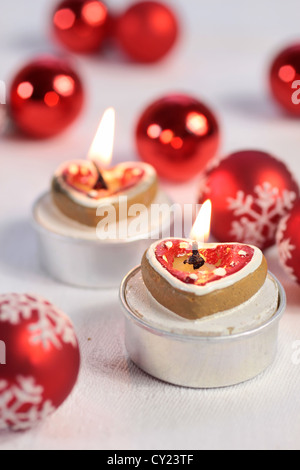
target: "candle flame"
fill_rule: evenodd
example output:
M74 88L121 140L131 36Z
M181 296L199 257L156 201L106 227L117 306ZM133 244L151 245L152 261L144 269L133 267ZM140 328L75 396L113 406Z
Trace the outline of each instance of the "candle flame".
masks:
M202 206L195 222L191 231L190 238L199 242L204 243L208 241L210 234L211 222L212 208L212 204L210 200L207 200Z
M112 160L114 142L115 126L115 110L112 108L108 108L105 112L101 120L93 142L91 146L89 151L88 158L93 161L98 162L101 167L108 167Z

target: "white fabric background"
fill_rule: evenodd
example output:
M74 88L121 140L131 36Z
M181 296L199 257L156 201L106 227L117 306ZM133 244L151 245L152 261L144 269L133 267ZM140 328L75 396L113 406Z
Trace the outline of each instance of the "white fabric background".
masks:
M278 264L276 250L270 250L267 254L271 269L283 283L287 291L288 307L280 326L279 351L276 362L267 372L250 382L230 388L210 391L186 389L161 383L140 371L128 360L124 345L122 316L117 291L104 292L83 290L61 285L50 279L40 270L37 258L35 238L30 225L30 211L35 198L48 187L50 178L59 163L85 155L93 137L100 117L106 107L115 106L117 113L115 161L136 158L133 131L137 117L148 103L166 93L177 91L192 93L210 104L218 114L223 132L222 153L250 147L272 152L287 163L300 181L299 151L300 145L299 121L283 117L269 98L266 77L269 62L278 48L300 37L299 24L300 6L298 0L253 0L249 1L229 0L178 0L170 2L182 16L185 32L176 51L163 63L149 68L122 64L117 59L75 58L88 91L88 101L84 112L78 122L63 135L47 142L2 138L0 142L0 292L33 292L44 296L65 311L74 321L82 349L82 368L78 384L65 404L49 419L38 428L24 434L0 433L0 449L295 449L300 449L300 366L292 363L293 343L300 339L300 288L289 281ZM0 78L9 83L15 71L26 61L39 53L61 50L51 42L48 34L49 12L56 2L49 0L16 0L0 3ZM197 180L182 186L164 184L165 188L174 199L189 202L196 200ZM127 1L110 2L116 6L125 6Z

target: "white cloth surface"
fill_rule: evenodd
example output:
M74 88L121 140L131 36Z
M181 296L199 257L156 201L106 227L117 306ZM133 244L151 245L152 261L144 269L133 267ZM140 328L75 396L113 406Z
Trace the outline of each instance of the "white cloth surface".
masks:
M193 390L165 384L145 374L131 363L125 350L123 317L117 291L88 291L61 285L49 278L39 267L35 237L30 224L30 213L33 202L49 185L50 178L58 164L69 159L85 156L104 110L109 106L115 106L117 114L115 160L135 159L134 128L138 116L147 104L166 93L180 91L191 93L209 103L219 116L222 129L221 154L250 147L271 152L286 162L300 182L299 148L300 144L299 121L282 115L269 97L266 76L270 60L278 49L299 37L300 3L296 0L248 0L242 2L238 0L172 0L169 4L178 8L184 27L181 43L165 62L149 67L120 63L118 59L74 57L87 88L88 100L81 118L64 134L46 142L26 139L0 138L0 292L32 292L43 296L65 311L73 320L80 342L82 357L82 366L79 381L70 397L56 413L37 428L22 434L0 433L0 449L118 449L129 450L154 449L300 449L300 367L293 358L295 342L300 340L300 288L288 280L278 263L276 249L266 253L271 269L287 290L288 306L280 327L278 353L275 363L262 375L247 383L225 389L209 390ZM8 83L16 70L29 59L42 52L61 51L51 40L48 33L49 13L56 2L49 0L15 0L1 4L0 53L0 78ZM163 183L165 188L175 201L195 202L198 178L181 186ZM124 0L110 3L121 8L129 3Z

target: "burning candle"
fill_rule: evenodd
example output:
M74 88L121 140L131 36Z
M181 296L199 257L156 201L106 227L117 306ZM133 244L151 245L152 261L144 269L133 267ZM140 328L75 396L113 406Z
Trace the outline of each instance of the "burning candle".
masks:
M41 263L47 273L60 282L87 288L105 288L117 287L128 270L139 263L143 252L150 244L149 239L157 239L167 230L169 231L173 220L167 212L163 214L159 212L148 220L148 210L152 203L169 207L172 203L159 186L154 168L150 165L138 162L124 162L111 167L115 126L115 112L111 107L104 114L86 159L70 161L62 164L55 173L50 190L37 199L33 209L33 220L38 236L39 249ZM142 215L145 219L141 231L131 230L131 226L137 225Z
M63 165L63 169L57 172L59 176L62 176L66 184L82 193L86 193L89 197L94 198L98 196L97 191L108 190L108 187L103 177L102 173L103 169L109 167L112 159L113 151L114 134L115 126L115 112L113 108L109 108L104 114L91 147L86 161L72 162Z
M152 166L141 162L125 162L110 168L112 158L115 127L115 109L109 108L104 114L86 160L67 162L60 166L54 176L52 184L52 195L54 203L62 213L71 219L88 226L96 227L104 216L104 210L101 217L101 208L111 205L116 211L118 221L120 217L119 202L121 196L126 197L129 210L131 205L136 204L150 205L156 197L158 189L158 184L156 172Z
M282 286L267 269L267 262L262 252L254 246L236 243L208 243L211 217L211 204L208 200L200 212L188 239L180 238L168 238L157 241L146 250L140 266L132 271L124 278L120 293L126 320L126 345L131 359L145 371L158 378L179 385L195 387L216 387L235 384L253 377L264 370L274 359L279 319L285 308L285 296Z

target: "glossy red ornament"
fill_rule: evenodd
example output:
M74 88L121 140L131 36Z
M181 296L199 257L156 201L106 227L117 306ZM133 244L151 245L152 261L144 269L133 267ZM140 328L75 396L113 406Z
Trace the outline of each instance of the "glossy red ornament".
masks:
M55 35L62 44L71 51L79 53L92 53L98 50L107 36L109 31L109 13L106 4L98 0L63 0L56 8L53 14L52 22Z
M25 294L2 294L0 298L0 364L1 371L0 378L0 429L10 428L14 430L21 430L29 428L37 424L57 409L69 395L77 380L80 364L80 353L75 332L69 318L43 298Z
M296 44L285 49L278 54L271 65L269 76L270 86L272 94L275 100L280 106L283 109L293 115L300 116L300 44Z
M170 8L162 3L154 1L142 1L132 4L118 19L116 26L116 33L120 46L131 59L138 62L149 63L159 61L168 54L175 44L179 34L179 26L177 18Z
M219 242L237 242L255 245L263 250L275 244L276 231L280 220L291 210L296 199L299 195L299 188L285 164L267 153L251 150L231 154L216 166L205 173L201 181L199 203L203 203L207 199L211 199L212 205L212 233Z
M10 112L15 124L25 133L36 138L45 138L53 136L65 130L79 115L84 103L84 92L82 83L76 71L67 63L63 60L52 57L46 57L34 60L21 69L13 80L10 91Z
M292 210L281 220L277 233L276 240L281 264L291 280L300 283L300 207L300 200L297 200Z
M176 182L183 182L191 179L205 168L207 164L215 154L219 146L220 138L219 126L216 118L211 110L201 102L192 97L185 95L170 95L156 101L145 110L139 120L136 131L136 139L138 152L142 160L153 165L161 177Z

